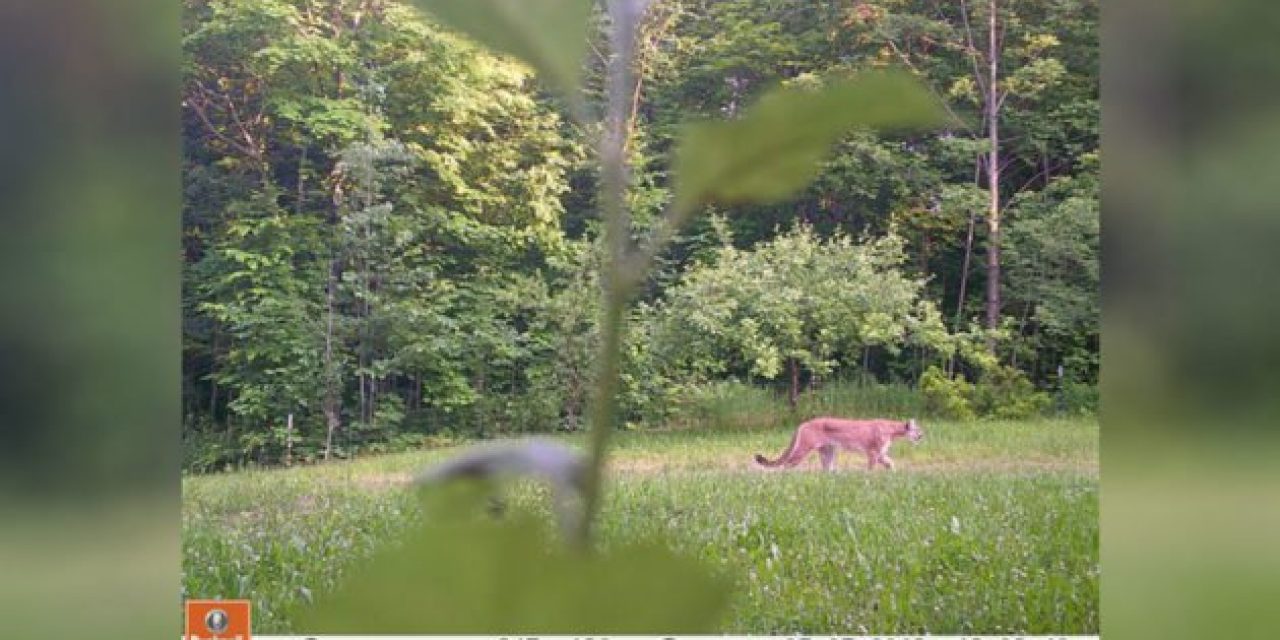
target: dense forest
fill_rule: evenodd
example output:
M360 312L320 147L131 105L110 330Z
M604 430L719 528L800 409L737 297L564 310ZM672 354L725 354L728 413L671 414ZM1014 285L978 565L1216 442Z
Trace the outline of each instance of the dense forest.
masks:
M596 140L599 130L567 116L569 108L528 70L435 26L409 3L389 0L183 0L183 429L187 469L202 470L246 462L278 463L409 447L437 438L578 429L589 396L599 316ZM951 115L946 128L909 134L853 133L835 145L806 191L780 204L707 207L674 241L628 314L620 407L627 425L655 427L675 422L707 400L747 388L793 406L823 389L895 388L919 398L922 411L960 419L1094 409L1099 343L1098 3L1094 0L832 0L653 0L642 21L625 149L632 171L628 204L640 236L671 197L670 150L683 122L735 118L771 87L817 85L834 75L895 66L916 76ZM582 104L597 113L608 48L602 25L589 42Z

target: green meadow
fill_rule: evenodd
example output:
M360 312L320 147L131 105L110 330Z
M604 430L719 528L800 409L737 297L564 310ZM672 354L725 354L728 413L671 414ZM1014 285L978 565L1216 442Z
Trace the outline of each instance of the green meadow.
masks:
M687 431L619 433L611 453L608 495L598 525L603 545L658 537L735 580L735 595L721 630L734 633L859 634L974 633L1085 634L1098 633L1098 427L1095 420L1070 420L925 424L927 436L918 446L898 441L892 450L898 470L866 472L858 455L843 452L838 473L821 472L815 456L799 469L764 472L750 462L754 452L776 455L789 441L790 428L729 432ZM286 469L250 470L184 479L183 587L186 597L251 598L254 603L256 633L305 632L291 627L290 610L336 584L344 573L422 516L408 482L414 472L457 451L448 448ZM509 493L513 504L546 513L543 490L519 484Z

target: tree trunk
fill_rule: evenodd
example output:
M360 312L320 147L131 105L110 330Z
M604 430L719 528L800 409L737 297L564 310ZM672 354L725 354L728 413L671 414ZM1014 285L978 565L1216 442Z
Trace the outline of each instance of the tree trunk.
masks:
M215 376L210 375L209 416L211 427L216 428L217 424L217 411L219 391L219 387ZM215 323L212 329L210 356L210 374L216 372L218 368L219 333L217 324Z
M1000 100L998 80L999 60L999 49L997 23L997 0L989 0L988 72L985 114L990 148L988 152L987 173L989 200L987 223L988 228L987 259L986 326L989 330L997 328L1000 321L1001 300L1000 279L1001 266L1000 253L1001 248L1000 239L1000 187L999 118ZM989 341L988 348L994 348L994 343Z
M971 265L976 217L976 211L970 210L965 244L965 248L960 275L955 318L953 322L953 333L960 332L963 319L967 293L967 283ZM948 361L947 372L949 376L954 374L956 358L954 351Z
M475 425L476 433L482 436L486 436L487 416L488 403L486 401L486 371L482 363L479 363L478 369L473 381L473 387L477 394L479 410L475 411L475 417L476 421Z
M304 142L300 148L300 153L297 171L297 177L295 209L295 215L300 216L304 213L305 191L305 171L307 160L307 147Z
M229 408L226 414L226 420L225 441L228 446L232 445L234 441L234 428L233 413L230 409L230 405L234 398L234 391L232 390L227 393L227 401Z
M209 410L210 424L216 426L216 411L218 399L218 385L216 380L211 380L211 385L209 405Z
M919 267L922 274L929 274L929 259L932 247L932 239L929 232L925 231L922 235L922 245L920 255L920 263Z
M789 393L788 399L790 408L793 410L797 407L799 388L799 376L800 372L798 360L795 358L790 358L789 361L791 377Z
M1024 335L1029 319L1034 307L1033 302L1027 301L1024 308L1024 312L1020 320L1017 335L1020 337ZM1017 349L1010 349L1010 366L1014 367L1018 367ZM1032 352L1038 354L1038 350Z
M963 316L967 292L967 282L971 263L976 217L975 212L971 210L969 215L964 254L960 276L955 319L953 323L953 332L959 332Z
M226 413L226 430L224 434L224 443L227 448L237 452L240 448L235 446L236 442L235 435L236 425L234 419L234 413L230 407L235 397L234 386L228 389L226 400L228 405L228 409ZM236 453L233 458L238 465L244 461L242 454Z
M572 384L566 398L565 407L565 428L570 431L577 431L579 424L579 418L581 411L581 396L582 392L580 388L577 384Z
M324 459L329 460L332 455L333 440L336 431L340 428L341 400L341 381L338 377L333 352L335 308L335 295L342 267L336 246L334 255L330 260L326 290L326 323L324 360L325 380L325 393L323 403L323 412L326 418L326 436L324 452ZM339 163L335 165L330 175L333 181L331 200L332 205L329 222L331 229L336 229L340 220L343 201L342 177ZM335 71L336 86L335 97L340 99L344 91L345 77L341 68Z
M360 371L357 375L359 396L358 409L359 422L367 423L367 401L365 376L363 372L365 364L363 356L363 349L361 349L361 354L358 360L357 366Z
M291 466L292 462L293 427L293 414L291 413L287 415L285 443L285 457L284 462L286 466Z
M326 294L326 307L327 321L325 337L324 367L325 375L325 394L323 406L327 427L324 454L324 459L328 461L331 457L334 432L340 427L340 394L337 388L337 378L333 361L334 317L334 293L337 283L337 273L340 268L337 258L330 261Z

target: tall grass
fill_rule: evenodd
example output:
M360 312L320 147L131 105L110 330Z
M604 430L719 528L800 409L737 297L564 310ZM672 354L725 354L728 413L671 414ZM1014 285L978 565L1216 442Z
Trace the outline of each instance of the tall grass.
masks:
M830 415L857 418L890 417L903 418L923 416L924 401L919 391L904 384L879 384L861 381L837 380L801 393L794 408L789 405L785 391L732 381L714 383L686 390L677 402L666 424L670 427L730 431L765 429L822 415Z
M1098 630L1098 572L1097 485L1088 476L1067 472L1020 474L955 469L925 474L850 474L836 479L821 473L728 476L698 472L664 479L632 474L619 481L602 516L601 532L606 541L660 535L737 579L739 595L724 623L729 631L756 634L1015 634L1094 633Z
M901 383L881 384L859 381L837 381L801 395L797 403L797 412L803 416L830 415L853 417L895 417L899 418L922 417L924 403L919 391Z
M794 471L768 473L752 468L752 453L776 454L787 444L793 425L790 419L755 430L721 431L666 430L619 432L610 457L611 474L597 527L604 546L657 536L719 568L737 582L737 596L723 626L732 633L875 634L904 633L1097 633L1098 625L1097 423L1091 419L965 422L925 421L926 437L919 445L895 444L896 472L867 473L856 455L841 454L839 474L818 473L816 459ZM396 537L422 515L407 485L411 473L452 453L453 449L438 449L303 467L188 477L184 480L183 585L187 597L252 598L257 633L292 633L291 609L336 584L344 572ZM549 515L542 489L524 484L511 490L512 506ZM582 433L563 440L582 447Z

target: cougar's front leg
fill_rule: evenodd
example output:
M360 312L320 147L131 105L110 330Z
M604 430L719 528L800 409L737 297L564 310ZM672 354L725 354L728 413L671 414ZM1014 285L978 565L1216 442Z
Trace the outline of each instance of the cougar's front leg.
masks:
M819 453L823 469L827 471L834 471L835 469L836 449L834 445L826 445L819 448Z
M894 470L894 463L888 454L889 447L886 445L878 451L878 461L890 470Z
M867 462L867 467L869 471L874 471L876 465L879 460L879 454L874 450L870 450L866 452Z

